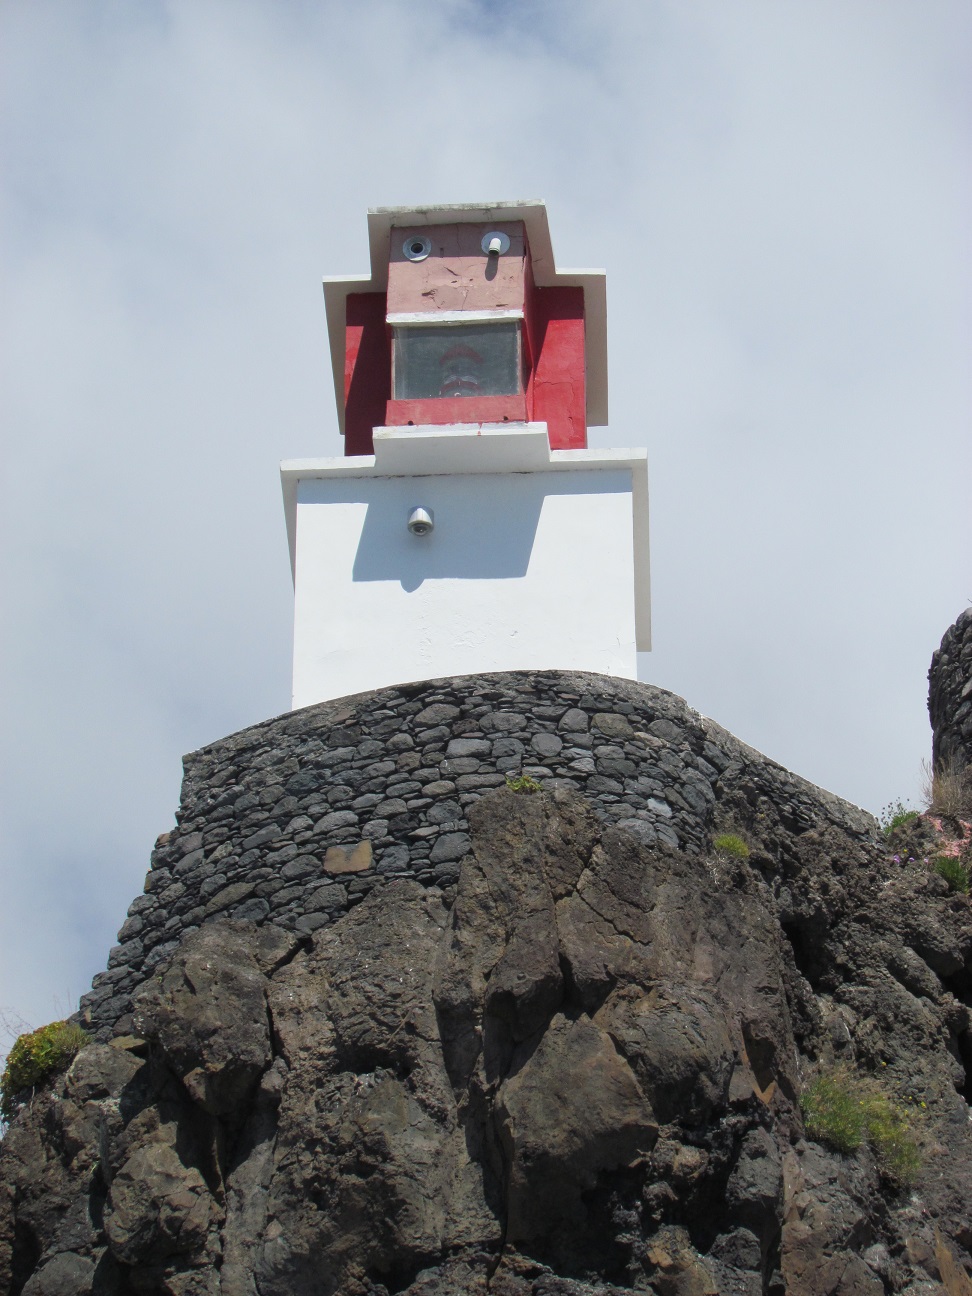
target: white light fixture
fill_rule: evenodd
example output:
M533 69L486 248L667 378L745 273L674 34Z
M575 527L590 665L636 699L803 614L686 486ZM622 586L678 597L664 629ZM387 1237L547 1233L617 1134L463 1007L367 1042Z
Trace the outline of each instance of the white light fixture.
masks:
M434 528L434 515L432 511L421 507L415 507L409 512L407 524L409 530L413 535L422 536L431 533Z
M490 256L499 256L508 251L510 246L510 239L508 235L500 231L490 231L485 234L481 243L483 252Z

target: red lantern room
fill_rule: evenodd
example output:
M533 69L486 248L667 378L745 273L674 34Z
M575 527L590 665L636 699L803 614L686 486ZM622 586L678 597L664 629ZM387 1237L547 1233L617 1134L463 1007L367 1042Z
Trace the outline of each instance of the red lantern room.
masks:
M346 455L372 455L375 427L546 423L551 450L586 448L587 426L607 423L606 306L603 271L556 271L544 204L535 201L505 204L373 209L368 218L372 270L370 276L324 280L324 287L336 394Z

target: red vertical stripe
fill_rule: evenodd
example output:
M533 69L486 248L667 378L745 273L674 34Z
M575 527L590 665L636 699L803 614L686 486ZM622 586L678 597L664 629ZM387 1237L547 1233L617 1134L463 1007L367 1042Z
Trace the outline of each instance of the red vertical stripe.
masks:
M391 394L391 354L386 321L386 298L384 293L357 293L348 295L346 305L345 396L345 455L367 455L373 453L373 429L384 424L386 404Z
M547 423L551 449L578 449L587 447L584 294L581 287L536 288L533 297L533 328L537 357L530 385L530 417L535 421Z

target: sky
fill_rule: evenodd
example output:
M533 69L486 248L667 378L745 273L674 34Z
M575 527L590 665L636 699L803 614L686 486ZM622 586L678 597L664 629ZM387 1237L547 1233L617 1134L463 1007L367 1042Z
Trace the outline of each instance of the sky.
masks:
M105 960L129 903L141 890L154 838L174 824L183 753L289 708L292 592L278 473L281 458L340 454L320 277L367 272L368 206L540 198L546 201L558 266L607 269L611 425L591 432L591 446L648 446L651 493L653 648L639 672L799 774L875 812L896 798L918 804L921 761L930 754L925 672L943 633L972 599L970 293L972 10L966 0L261 0L6 0L0 8L0 240L3 457L0 469L0 777L0 1025L40 1025L71 1010Z

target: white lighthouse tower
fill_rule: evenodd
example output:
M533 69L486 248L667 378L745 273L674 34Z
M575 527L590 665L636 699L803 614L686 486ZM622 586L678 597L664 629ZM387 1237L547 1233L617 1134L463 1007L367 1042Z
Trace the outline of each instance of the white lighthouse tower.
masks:
M369 212L371 275L324 281L332 361L345 457L284 461L281 471L295 590L293 707L399 683L486 671L560 668L636 678L636 652L650 649L647 452L587 449L587 427L607 422L606 301L603 271L557 271L542 202L379 209Z

